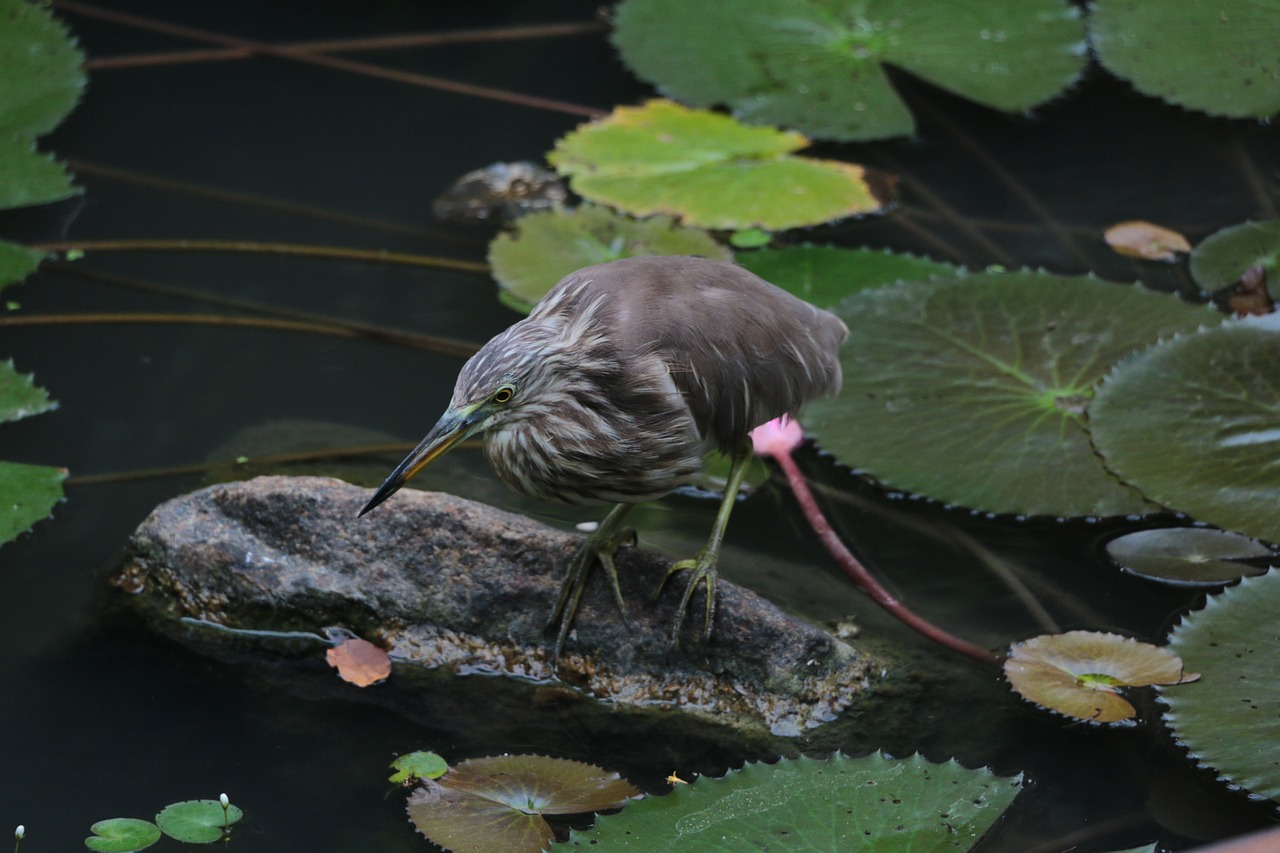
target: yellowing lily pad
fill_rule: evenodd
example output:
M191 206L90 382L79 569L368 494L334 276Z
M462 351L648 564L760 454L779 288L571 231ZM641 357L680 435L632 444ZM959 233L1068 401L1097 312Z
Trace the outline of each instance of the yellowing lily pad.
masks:
M1073 630L1063 634L1041 636L1012 645L1004 667L1005 675L1016 692L1029 701L1072 718L1099 723L1116 723L1131 720L1137 712L1119 693L1119 689L1157 684L1178 684L1196 680L1200 675L1185 672L1181 658L1165 649L1115 634Z
M704 230L682 227L671 217L659 216L639 221L599 206L586 206L573 210L529 214L517 220L513 232L500 234L489 246L489 263L501 289L499 298L511 309L526 313L563 277L580 268L626 257L645 255L696 255L717 260L733 261L733 254Z
M639 107L621 107L604 119L584 125L560 140L547 159L563 175L569 176L572 189L583 197L640 216L663 214L678 217L685 225L738 231L753 228L777 230L817 224L880 210L891 198L891 181L852 163L796 157L791 153L809 144L799 133L749 127L723 115L703 110L691 110L669 101L656 100Z
M1176 259L1177 254L1191 251L1191 246L1183 235L1170 229L1144 221L1126 221L1110 226L1103 235L1108 245L1119 255L1147 260L1171 261Z

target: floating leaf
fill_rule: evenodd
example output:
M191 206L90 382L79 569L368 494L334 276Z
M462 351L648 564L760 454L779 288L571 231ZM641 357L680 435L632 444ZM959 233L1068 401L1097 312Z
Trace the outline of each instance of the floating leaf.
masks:
M960 279L905 284L864 291L841 302L835 309L851 329L841 353L844 386L839 398L810 402L801 419L808 431L843 463L867 471L891 487L990 512L1076 516L1145 512L1150 506L1104 468L1090 444L1083 413L1097 382L1113 363L1162 337L1221 319L1218 314L1167 295L1086 278L1021 272L974 274Z
M1276 631L1276 614L1280 612L1280 571L1272 570L1266 576L1243 579L1238 585L1208 599L1203 609L1185 616L1171 634L1168 648L1205 673L1200 683L1186 689L1159 691L1161 701L1169 707L1163 719L1197 763L1215 769L1224 780L1262 797L1280 800L1280 631Z
M350 638L327 650L326 659L330 666L337 668L339 676L346 681L361 687L365 687L387 679L391 673L391 662L387 652L369 641L358 638Z
M1112 723L1130 720L1136 713L1132 705L1117 693L1120 688L1195 681L1200 675L1185 672L1182 660L1168 650L1116 634L1085 631L1073 631L1061 634L1040 636L1012 645L1004 667L1005 675L1014 689L1027 700L1070 717L1097 723Z
M63 498L62 483L67 473L65 469L0 461L0 544L11 541L39 521L49 516L53 506Z
M242 810L233 804L224 809L219 801L206 799L180 802L169 805L156 815L155 822L164 833L177 840L187 843L210 843L221 840L224 836L226 828L238 822L243 816Z
M1116 253L1128 257L1150 260L1172 261L1176 259L1178 253L1191 251L1191 246L1183 235L1175 231L1144 221L1125 221L1109 227L1104 234L1105 241Z
M1161 0L1157 4L1138 0L1096 0L1090 5L1089 28L1094 50L1105 68L1130 82L1140 91L1191 109L1222 116L1263 118L1280 111L1280 65L1275 47L1280 41L1280 6L1273 0L1217 0L1211 4L1196 0Z
M1110 541L1106 547L1109 557L1124 569L1137 575L1155 580L1184 585L1216 585L1235 580L1242 576L1262 574L1265 570L1233 561L1271 556L1272 551L1255 540L1232 532L1203 528L1163 528L1134 532Z
M584 125L559 140L547 159L561 174L570 176L572 189L585 198L641 216L667 214L679 217L687 225L716 229L741 230L751 228L778 230L821 223L881 209L891 193L889 181L851 163L791 156L809 143L800 133L748 127L715 112L687 109L670 101L654 100L640 107L619 107L609 117Z
M129 818L115 818L97 822L89 828L93 835L85 839L85 845L91 850L101 853L130 853L150 847L161 838L161 832L155 824L145 820Z
M933 765L917 755L902 761L875 754L855 759L838 754L829 759L784 759L775 764L750 764L719 779L702 778L694 784L679 785L667 796L648 798L617 815L600 818L591 830L571 833L570 845L585 850L772 850L801 851L874 850L884 853L931 853L970 849L1014 799L1021 787L1020 777L999 778L986 769L968 770L954 761Z
M529 214L516 221L514 232L501 234L489 246L489 262L500 287L502 302L514 310L526 313L563 277L580 268L626 257L645 255L696 255L717 260L733 260L733 254L703 230L681 227L672 217L660 216L638 221L601 207L585 206L576 210Z
M1089 408L1089 420L1095 444L1109 467L1151 499L1215 525L1272 541L1280 541L1280 515L1274 509L1280 501L1280 334L1258 322L1236 321L1164 342L1118 367L1101 387Z
M20 281L34 271L45 256L44 253L16 244L0 240L0 291L8 284Z
M741 254L738 263L762 278L817 306L829 309L842 299L860 290L906 281L924 281L935 277L954 276L964 273L961 268L908 254L866 248L850 249L813 245L789 247Z
M542 850L555 837L541 814L573 814L619 808L642 793L617 774L580 762L534 755L510 756L506 755L463 761L437 781L430 781L408 798L410 820L430 840L447 849L517 853Z
M958 0L923 4L902 0L798 2L794 0L628 0L616 8L613 39L628 67L669 96L702 108L726 103L742 121L794 127L821 139L866 140L913 133L916 127L908 110L889 83L883 65L895 66L978 103L1009 111L1024 111L1058 94L1079 75L1084 65L1084 30L1076 10L1059 0L985 0L980 5Z
M18 374L11 359L0 363L0 422L14 421L51 410L57 407L57 403L51 400L45 390L34 385L32 376L28 374Z
M445 774L449 769L448 765L443 758L433 752L425 751L416 751L397 758L390 766L399 771L388 778L390 782L399 784L414 779L435 779Z
M1280 279L1280 220L1263 220L1221 229L1197 245L1190 257L1190 272L1197 283L1206 290L1217 290L1235 283L1251 267L1261 267L1265 275L1273 280Z

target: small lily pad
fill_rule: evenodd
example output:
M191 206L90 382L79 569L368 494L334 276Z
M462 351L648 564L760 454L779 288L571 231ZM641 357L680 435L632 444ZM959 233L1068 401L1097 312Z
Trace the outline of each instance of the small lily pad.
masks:
M1276 614L1280 612L1280 572L1274 569L1262 577L1244 578L1239 584L1207 599L1204 609L1186 615L1170 634L1169 649L1205 673L1200 683L1184 689L1158 691L1162 702L1169 707L1163 719L1198 764L1215 769L1223 779L1258 796L1280 801L1280 631L1276 631Z
M388 778L390 782L399 784L414 779L435 779L445 774L449 769L448 765L443 758L433 752L427 751L416 751L397 758L390 766L399 771Z
M1116 634L1085 631L1073 631L1061 634L1040 636L1012 645L1004 667L1005 675L1016 692L1029 701L1067 716L1095 723L1116 723L1130 721L1136 714L1134 707L1117 692L1122 688L1195 681L1200 675L1185 672L1182 660L1168 650Z
M431 841L449 850L540 852L555 836L541 814L575 814L619 808L642 793L620 776L580 762L534 755L513 756L505 755L463 761L436 781L429 780L409 797L407 806L411 822Z
M10 242L0 241L0 291L7 285L20 281L34 271L45 257L44 253Z
M1093 442L1110 468L1155 501L1215 525L1271 541L1280 541L1280 516L1274 509L1280 502L1280 333L1254 321L1236 321L1168 340L1118 367L1102 385L1088 409Z
M1272 556L1270 549L1253 539L1231 532L1205 528L1163 528L1134 532L1108 542L1106 548L1110 558L1127 571L1150 579L1178 585L1201 586L1219 585L1245 576L1263 574L1266 570L1234 561Z
M921 853L971 849L1019 793L1022 779L996 776L986 769L969 770L952 761L934 765L917 755L901 761L877 754L855 759L838 754L829 759L784 759L774 764L751 763L718 779L702 778L692 784L680 784L668 795L648 798L615 815L600 818L591 830L571 832L570 845L577 849L654 851L659 850L780 850L815 853L837 850L874 850L883 853Z
M337 670L339 675L343 680L361 687L366 687L381 682L390 676L392 669L390 658L385 650L366 640L352 637L345 640L326 651L326 661Z
M716 112L688 109L669 101L655 100L638 107L619 107L608 117L582 126L560 140L547 159L563 175L569 176L573 190L584 198L642 216L665 214L678 217L685 225L734 231L754 228L777 230L817 224L880 210L889 200L892 182L855 164L795 156L791 153L810 144L804 136L771 128L749 127Z
M30 374L17 373L12 360L0 362L0 423L18 420L57 408L57 403L50 398L44 389L34 385L33 378Z
M739 256L738 263L762 278L815 305L829 309L844 298L858 291L904 281L925 281L937 277L953 277L964 273L963 268L908 254L865 248L850 249L807 244L799 246L745 253Z
M223 839L226 829L243 818L243 811L233 804L228 806L225 813L220 801L204 799L175 803L165 807L156 817L155 822L164 833L177 840L187 843L211 843Z
M85 839L85 846L99 853L132 853L149 847L158 841L162 834L159 828L152 822L133 818L115 818L97 822L89 828L93 835Z
M48 517L54 505L63 499L62 483L68 474L65 469L43 466L0 461L0 507L5 508L0 514L0 544L11 541L39 521Z
M699 229L681 227L674 218L665 216L637 220L597 206L586 206L573 210L529 214L516 221L513 232L500 234L489 246L489 263L501 289L499 298L511 309L526 313L563 277L580 268L626 257L645 255L696 255L717 260L733 260L733 254L706 232Z
M669 96L702 108L725 103L745 122L794 127L821 139L866 140L913 133L912 115L892 88L883 66L895 66L961 96L998 109L1022 112L1056 95L1076 79L1085 65L1084 28L1075 9L1059 0L985 0L980 4L957 2L914 3L907 0L796 2L792 0L625 0L615 11L613 39L628 67Z
M1104 234L1105 241L1116 253L1123 256L1147 260L1174 261L1180 253L1191 252L1191 246L1183 235L1173 230L1144 221L1125 221L1109 227Z
M888 486L987 512L1068 516L1113 515L1148 512L1153 507L1105 468L1090 443L1084 413L1095 386L1112 364L1162 337L1221 321L1220 315L1171 296L1089 278L1020 272L974 274L959 278L884 287L858 292L834 307L851 331L841 351L844 385L839 397L808 403L801 419L810 434L842 463L872 475Z
M1263 118L1280 111L1280 68L1275 47L1280 41L1280 7L1272 0L1216 0L1211 4L1196 0L1160 0L1157 4L1140 0L1096 0L1090 5L1089 28L1092 44L1101 63L1114 74L1130 81L1138 90L1184 107L1222 116Z
M1212 291L1234 284L1251 267L1260 267L1269 280L1280 280L1280 220L1266 220L1246 223L1222 229L1200 242L1190 256L1190 272L1197 283L1206 290Z

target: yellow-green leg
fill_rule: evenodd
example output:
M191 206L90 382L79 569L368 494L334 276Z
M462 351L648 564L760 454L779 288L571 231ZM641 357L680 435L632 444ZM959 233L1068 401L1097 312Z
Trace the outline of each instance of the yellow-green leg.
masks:
M577 611L591 570L597 561L603 566L609 578L615 599L625 622L627 610L621 592L613 555L633 534L620 526L634 504L622 503L614 507L595 531L589 534L570 564L561 588L559 598L547 627L558 626L553 659L558 660Z
M747 447L737 450L732 459L723 497L707 542L693 558L679 561L671 566L653 596L656 600L670 576L678 572L688 570L691 574L678 608L672 633L671 648L678 648L681 629L693 594L699 584L704 585L706 592L706 604L703 643L709 641L712 633L715 610L715 586L718 573L717 566L721 546L726 528L752 455L751 449Z

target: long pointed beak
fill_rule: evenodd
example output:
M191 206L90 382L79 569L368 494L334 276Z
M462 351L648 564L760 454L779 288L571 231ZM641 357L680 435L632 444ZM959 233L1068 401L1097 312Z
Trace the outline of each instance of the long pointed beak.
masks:
M433 461L470 435L476 422L475 411L448 409L419 444L393 471L360 511L358 517L367 513L400 489L405 483Z

